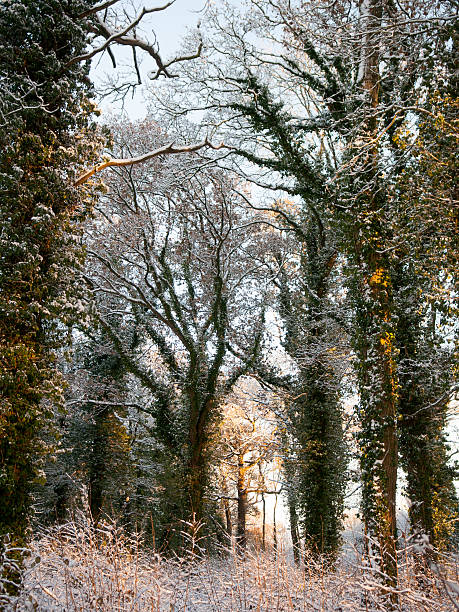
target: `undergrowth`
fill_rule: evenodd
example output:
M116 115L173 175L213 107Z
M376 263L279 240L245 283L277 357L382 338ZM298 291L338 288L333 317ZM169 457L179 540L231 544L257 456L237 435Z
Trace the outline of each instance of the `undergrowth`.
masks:
M184 554L167 557L145 548L139 536L128 536L113 523L105 522L97 526L81 518L48 530L33 542L23 578L23 588L19 597L13 600L0 592L0 606L1 610L52 612L136 612L183 611L244 612L249 610L262 612L281 611L330 612L387 610L387 594L370 562L356 551L331 566L321 559L305 554L297 567L287 553L280 551L266 553L249 550L242 556L231 549L222 549L220 553L208 557L201 549L197 528ZM424 541L424 546L406 544L399 553L398 609L409 612L440 612L458 609L458 567L456 557L434 555Z

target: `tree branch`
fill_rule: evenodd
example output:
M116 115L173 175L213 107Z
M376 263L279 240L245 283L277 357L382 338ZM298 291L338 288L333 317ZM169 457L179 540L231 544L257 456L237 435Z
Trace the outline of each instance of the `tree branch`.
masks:
M195 152L203 148L208 147L214 150L218 150L224 148L233 148L221 142L219 145L214 145L206 138L203 142L192 145L179 146L175 146L173 142L157 149L136 157L123 159L119 159L113 158L105 161L84 172L74 183L75 187L82 185L93 175L109 167L117 167L130 166L145 162L161 155L170 155Z
M91 15L101 11L119 2L121 0L107 0L78 15L79 18L83 18ZM160 7L149 9L149 12L159 12L165 10L170 6L175 3L176 0L171 0L164 5Z

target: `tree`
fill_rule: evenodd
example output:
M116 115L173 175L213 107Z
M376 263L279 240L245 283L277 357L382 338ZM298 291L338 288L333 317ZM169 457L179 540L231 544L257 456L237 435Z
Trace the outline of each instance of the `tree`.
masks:
M448 93L452 78L451 72L446 70L441 73L447 84L435 83L437 90L426 102L427 108L420 109L416 135L409 129L399 130L394 139L404 157L409 149L409 159L393 186L401 202L395 224L396 235L403 234L408 238L402 245L396 243L399 260L396 275L398 290L397 310L398 314L397 341L400 348L399 364L400 380L400 435L401 461L407 476L407 494L412 502L410 509L411 530L427 533L433 546L445 548L451 545L458 513L458 502L454 484L454 467L448 461L449 448L445 439L449 403L456 389L454 368L456 347L450 337L458 311L453 306L457 265L457 192L456 181L454 177L455 138L457 131L453 116L455 104ZM442 52L442 61L447 64L448 54Z
M81 370L76 372L77 376L83 374L87 379L83 387L78 387L79 392L86 390L85 396L80 401L80 427L73 427L72 436L72 451L88 493L88 504L91 515L96 525L104 510L112 513L121 507L127 494L122 494L129 488L130 468L130 440L125 425L127 418L127 385L125 368L119 356L112 348L108 339L102 330L95 329L91 340L79 348L82 353Z
M86 188L76 190L83 167L94 164L100 152L101 137L90 122L95 107L90 100L92 90L88 76L89 60L106 50L115 62L111 47L126 44L132 49L135 71L139 72L136 52L140 49L152 58L158 71L152 78L173 76L172 67L200 53L199 43L194 51L163 62L158 47L139 38L138 29L143 18L151 13L166 10L173 2L142 11L131 18L120 0L96 3L92 0L80 0L70 3L59 0L21 1L6 0L0 8L0 80L3 94L0 103L0 116L2 153L0 157L1 235L0 288L1 309L0 332L2 369L1 442L2 472L0 490L5 503L0 514L0 536L11 533L18 544L25 541L30 510L30 485L38 473L38 456L45 450L37 432L51 420L51 404L62 402L62 385L55 367L55 350L61 346L65 337L64 327L78 311L73 298L75 291L74 276L82 261L76 233L91 204ZM88 44L95 46L88 52Z
M343 438L342 409L339 403L339 387L343 369L341 364L346 352L345 341L339 338L344 335L337 307L339 299L331 300L337 285L333 275L337 254L329 229L319 224L314 216L300 209L299 216L306 219L294 222L293 210L287 211L294 227L292 253L277 254L278 273L276 282L279 292L279 313L284 325L283 345L292 362L291 367L295 373L289 376L289 397L286 401L285 420L288 451L285 461L292 534L295 547L296 531L299 527L309 549L314 553L327 553L332 557L337 554L341 537L344 495L346 484L346 451ZM280 203L280 210L286 210Z
M129 410L131 406L128 380L120 359L101 330L95 324L91 331L87 325L86 330L90 337L84 336L80 333L74 344L71 364L64 364L63 369L67 387L65 395L65 410L57 410L55 416L55 429L60 433L56 452L50 456L45 467L46 483L34 492L36 510L40 524L65 521L76 508L88 509L96 525L103 513L121 516L132 478L131 436L129 430Z
M295 236L300 272L293 282L279 263L279 311L285 327L284 347L298 370L298 376L291 376L291 394L297 400L290 403L289 426L298 453L292 461L300 464L293 478L302 480L296 491L297 508L291 507L293 522L300 521L303 533L316 551L337 552L340 536L345 476L344 447L340 438L341 418L337 392L337 378L330 361L332 311L329 290L330 279L337 257L338 242L333 235L335 229L331 221L332 198L326 187L327 181L337 169L332 145L316 147L306 139L315 131L303 123L299 126L283 101L283 96L289 97L282 83L274 78L269 84L263 82L264 75L258 67L271 62L249 42L249 32L259 28L251 21L243 26L234 20L225 27L216 16L218 32L229 61L228 69L211 55L209 60L211 75L206 77L215 87L208 94L209 106L219 108L226 118L226 136L235 153L251 164L242 168L245 177L263 187L286 192L295 200L287 205L282 199L262 208L270 211L276 227ZM263 6L254 2L255 10L259 9L262 17L268 17ZM259 27L262 34L269 19ZM289 69L294 73L293 61Z
M89 4L86 9L76 13L76 19L83 23L89 35L87 40L88 48L70 59L67 66L90 61L94 58L101 56L107 52L111 60L113 71L103 92L103 86L100 94L118 100L124 100L128 94L133 92L147 80L174 79L178 77L176 70L188 62L200 57L203 46L198 24L195 32L184 41L182 51L166 60L160 50L154 30L154 16L175 4L176 0L169 0L160 6L144 7L140 10L132 3L121 0L109 0L104 2ZM109 167L129 166L142 163L160 155L174 155L192 152L207 148L216 149L223 148L225 144L213 145L207 136L195 144L176 145L174 141L169 142L158 150L144 152L141 156L104 159L80 174L75 182L75 186L80 186L89 181L93 175ZM121 48L128 48L133 55L127 71L119 68L122 61L117 60L117 51ZM144 72L141 58L147 59L147 66L151 69Z
M209 427L218 413L219 401L250 368L260 349L263 331L263 289L258 290L249 306L246 297L260 266L253 256L256 251L260 226L251 219L230 178L220 170L209 168L196 171L194 159L190 158L186 164L179 162L174 166L159 159L146 166L119 171L110 182L110 192L100 205L98 218L89 230L88 252L90 267L87 280L98 302L98 318L126 367L151 394L150 404L144 408L154 418L154 432L160 448L162 467L156 478L164 491L160 522L165 533L180 521L203 520L211 509L206 497L208 481L207 451ZM117 146L132 152L166 138L155 124L147 122L142 126L123 125L119 127ZM142 342L136 350L130 349L116 330L120 321L135 321ZM104 296L113 296L119 305L115 308L105 305Z
M283 199L256 207L268 213L277 230L288 232L295 236L301 269L294 299L289 296L291 277L278 281L280 310L285 327L284 347L301 373L290 382L292 395L302 398L292 403L290 426L296 440L302 439L302 513L301 522L304 534L316 550L337 551L341 524L344 472L343 445L338 441L341 419L336 390L338 386L326 351L331 347L325 331L330 320L329 281L337 256L337 242L333 235L330 213L333 199L326 187L327 181L337 169L333 150L321 145L316 149L307 139L314 130L304 125L298 125L283 102L283 96L289 96L280 80L272 79L269 84L263 82L264 73L257 71L266 59L249 40L250 31L263 32L269 20L239 24L230 14L230 22L222 25L219 15L215 15L214 54L207 58L206 85L208 107L215 112L216 107L225 118L225 142L231 143L232 151L245 162L234 161L235 168L248 180L273 191L281 190L295 200L287 205ZM205 86L196 72L191 72L189 85ZM220 60L218 49L224 47L227 65ZM265 8L254 2L255 10L259 9L263 19ZM310 490L312 477L315 483L313 496ZM322 469L312 466L318 460ZM272 255L266 255L266 264Z
M0 480L0 535L11 534L13 544L23 547L27 534L33 481L39 476L38 458L45 449L39 438L40 429L49 423L52 402L62 402L60 381L55 369L54 351L66 341L64 328L57 322L70 318L74 311L71 295L75 295L75 269L80 265L77 226L91 202L86 191L78 192L72 185L82 163L92 159L97 148L94 130L89 121L94 108L88 99L90 92L86 67L79 64L67 66L69 60L85 48L86 31L72 20L72 10L86 10L88 2L75 2L72 8L54 0L40 0L36 2L3 2L0 9L0 80L7 93L2 102L3 126L1 135L0 174L1 207L0 314L1 377L0 450L2 469ZM19 577L13 572L10 585L13 592Z
M411 502L409 510L411 532L427 534L432 545L443 550L452 545L458 514L458 500L454 484L455 470L449 463L449 447L446 440L446 427L448 416L448 404L454 391L453 381L454 347L445 345L445 332L448 326L434 301L420 299L420 294L428 292L428 284L418 270L402 268L394 278L398 290L399 310L396 333L399 349L398 366L400 383L399 402L399 429L401 464L406 474L406 493ZM414 276L418 282L406 282L406 275Z

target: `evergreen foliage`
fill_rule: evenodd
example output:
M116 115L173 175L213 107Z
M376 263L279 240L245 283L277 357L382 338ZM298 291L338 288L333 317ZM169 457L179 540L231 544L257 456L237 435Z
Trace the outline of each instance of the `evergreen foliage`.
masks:
M130 499L132 474L131 447L131 437L126 427L128 423L128 388L125 369L119 356L113 350L107 337L93 322L95 328L91 333L91 338L81 338L75 343L72 366L67 368L66 381L70 388L66 398L66 414L57 414L56 423L60 436L57 457L48 463L46 471L47 479L46 487L37 493L41 522L65 521L69 512L82 505L88 509L96 526L102 514L124 518L122 511L126 504L126 498Z
M432 542L439 548L449 548L456 528L459 506L454 484L455 470L448 463L449 448L445 432L449 404L456 377L457 348L452 337L457 313L453 296L457 286L457 182L454 176L457 123L454 118L454 107L458 105L450 97L442 98L438 92L427 103L427 115L421 113L416 137L408 130L401 130L393 137L400 154L405 159L407 147L411 146L409 160L396 179L394 186L398 201L397 215L394 220L394 232L405 239L395 239L398 259L394 268L394 277L397 288L396 311L398 316L396 335L399 349L400 403L399 422L401 461L407 476L407 495L411 499L410 518L412 528L428 534Z
M0 454L2 466L0 478L0 536L10 533L16 545L24 543L27 533L32 482L40 475L37 457L46 450L38 435L52 414L51 405L62 400L62 385L55 368L55 350L65 342L65 332L61 322L69 319L75 311L73 300L75 272L81 263L75 226L85 213L88 203L72 185L80 163L92 158L90 118L92 106L88 99L89 88L86 67L81 65L67 66L69 59L85 47L87 39L85 30L73 17L88 6L88 2L65 2L58 0L7 0L0 5L0 81L2 89L0 147L0 329L1 368L0 373L1 410L0 417Z

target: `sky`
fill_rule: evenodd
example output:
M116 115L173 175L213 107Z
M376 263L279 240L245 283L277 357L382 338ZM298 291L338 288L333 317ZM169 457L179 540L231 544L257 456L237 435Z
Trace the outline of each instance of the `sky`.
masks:
M173 54L180 44L180 40L186 32L187 27L195 27L197 23L202 16L202 12L206 4L206 0L178 0L167 10L154 14L154 27L160 46L165 55ZM152 6L160 6L163 2L159 2L151 3Z

